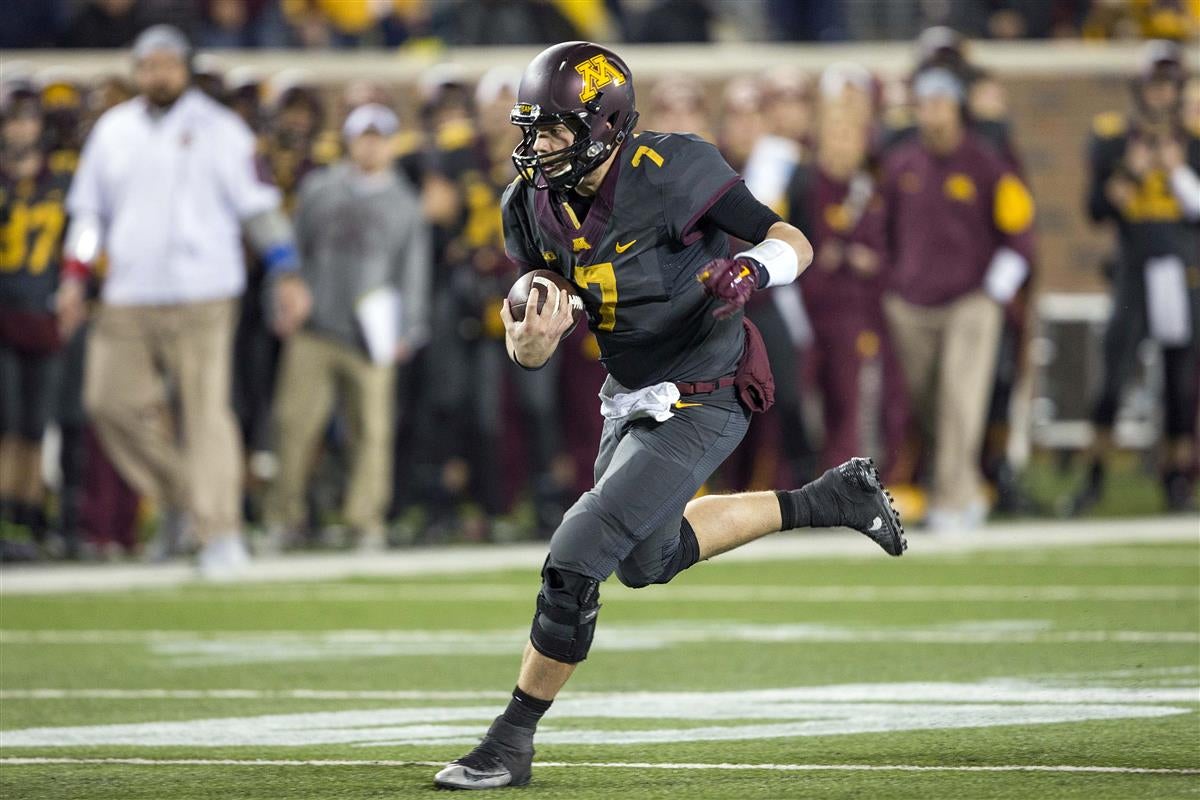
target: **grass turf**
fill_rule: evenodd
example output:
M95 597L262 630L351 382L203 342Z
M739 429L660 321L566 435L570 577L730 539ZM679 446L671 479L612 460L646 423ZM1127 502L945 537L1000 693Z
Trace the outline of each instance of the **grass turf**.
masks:
M914 766L953 767L1020 765L1200 770L1200 676L1196 632L1200 627L1200 547L1185 543L946 554L923 552L919 534L907 558L704 563L668 585L633 592L611 582L604 587L597 645L542 728L561 737L539 745L539 762ZM109 758L441 762L463 754L471 745L435 741L449 733L378 732L399 723L357 719L355 741L323 741L309 720L283 744L230 744L226 736L265 715L412 710L425 727L460 726L462 741L479 734L513 682L517 651L532 608L537 564L527 569L474 576L149 590L111 594L5 597L0 602L0 758ZM874 797L1053 798L1200 797L1200 775L1134 773L701 770L579 766L538 768L527 796L618 797ZM65 800L107 798L383 798L428 796L431 766L21 764L0 761L0 797ZM789 715L775 707L797 699L739 698L715 715L681 713L714 693L830 686L877 688L875 700L824 698ZM204 720L232 720L191 744L102 743L83 726ZM850 731L877 709L893 709L881 730L701 740L692 735L707 728L821 723L847 708ZM597 691L619 706L627 692L646 692L644 716L570 711L572 700ZM1022 714L1085 706L1118 712L1066 722L1034 723ZM496 692L496 697L436 696L372 697L366 692ZM906 697L909 682L946 684L947 697ZM31 728L62 728L54 745L19 743ZM605 739L617 733L661 732L662 741L619 744ZM677 691L698 693L663 711L651 699ZM1013 713L1005 725L973 725L977 713ZM967 718L918 729L945 709L962 711ZM1171 699L1121 699L1132 692L1175 692ZM1168 708L1161 716L1124 716L1120 709ZM1029 687L1051 690L1049 699L1016 696ZM149 697L150 689L190 691L187 696ZM34 689L65 689L65 697L33 697ZM295 690L338 691L341 695L298 697ZM98 689L130 689L127 697L98 696ZM976 699L955 696L956 688L985 693ZM452 714L465 708L482 710L459 721ZM1099 691L1091 700L1070 692Z

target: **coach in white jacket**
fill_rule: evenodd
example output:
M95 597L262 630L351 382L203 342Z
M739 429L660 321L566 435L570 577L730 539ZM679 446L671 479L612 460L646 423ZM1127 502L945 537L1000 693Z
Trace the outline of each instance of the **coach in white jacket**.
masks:
M240 534L241 448L230 403L231 342L237 304L246 284L241 242L243 231L272 271L296 271L296 252L290 225L280 210L280 191L261 178L256 168L254 136L241 119L191 85L189 44L181 32L169 26L154 26L140 36L132 49L139 96L108 111L98 120L85 145L66 203L72 220L66 243L65 278L57 299L61 325L68 333L84 318L84 283L91 265L102 251L108 257L100 307L89 341L85 382L85 403L111 460L132 484L167 507L187 512L203 545L199 564L202 574L214 578L232 577L248 560ZM303 282L285 277L274 281L275 328L289 334L306 314L311 301Z

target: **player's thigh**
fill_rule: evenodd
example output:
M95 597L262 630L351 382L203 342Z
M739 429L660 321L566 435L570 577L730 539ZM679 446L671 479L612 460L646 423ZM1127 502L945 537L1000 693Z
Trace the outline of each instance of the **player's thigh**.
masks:
M629 429L629 424L618 421L605 420L602 427L601 436L593 469L593 484L599 484L611 464L619 444Z
M603 581L641 544L656 533L677 536L685 505L718 466L736 447L747 431L750 417L728 390L727 396L707 404L678 410L672 418L662 423L639 422L630 426L615 448L611 461L595 487L583 495L567 513L551 541L551 560L557 565ZM661 572L662 542L647 545L638 558L652 571ZM660 562L660 568L652 569L654 560Z
M678 487L654 525L639 533L636 544L618 565L617 572L623 583L634 587L656 582L660 579L667 564L671 562L680 544L681 529L685 507L718 467L740 444L748 430L750 415L735 400L733 405L722 408L695 409L693 415L705 416L707 425L687 433L687 440L705 443L694 453L694 460L680 465Z

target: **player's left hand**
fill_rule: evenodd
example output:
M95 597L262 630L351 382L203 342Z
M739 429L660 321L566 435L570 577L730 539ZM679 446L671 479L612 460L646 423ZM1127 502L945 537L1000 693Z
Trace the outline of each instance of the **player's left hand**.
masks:
M696 278L702 283L706 294L725 303L713 311L713 316L719 319L728 318L745 305L751 295L758 288L760 266L750 258L737 258L735 259L718 259L711 262L702 269Z

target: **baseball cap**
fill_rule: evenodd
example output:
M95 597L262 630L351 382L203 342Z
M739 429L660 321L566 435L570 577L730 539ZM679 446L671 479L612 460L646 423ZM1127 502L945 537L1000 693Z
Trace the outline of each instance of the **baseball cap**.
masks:
M160 24L149 27L140 34L135 41L132 50L132 54L135 61L139 61L154 52L168 52L176 55L181 59L187 62L191 49L190 43L184 33L178 28L165 24Z
M915 79L913 85L913 94L916 99L922 100L938 96L948 96L961 103L965 99L963 85L957 76L949 70L942 68L934 68L921 71Z
M387 107L377 103L369 103L356 108L347 116L342 129L343 137L348 140L354 139L368 132L373 131L386 137L395 134L399 129L399 121L396 115Z
M1183 78L1183 66L1180 48L1176 43L1166 40L1150 40L1144 45L1141 55L1141 74L1144 80L1164 79L1177 80Z

